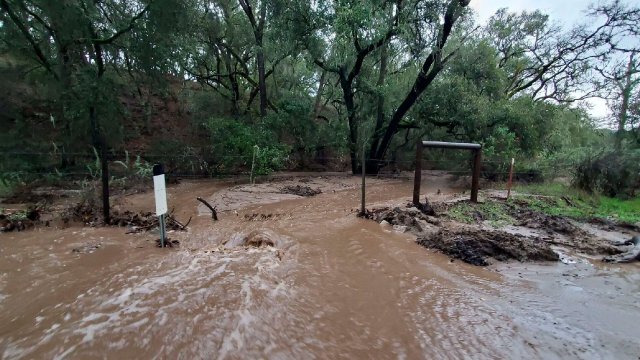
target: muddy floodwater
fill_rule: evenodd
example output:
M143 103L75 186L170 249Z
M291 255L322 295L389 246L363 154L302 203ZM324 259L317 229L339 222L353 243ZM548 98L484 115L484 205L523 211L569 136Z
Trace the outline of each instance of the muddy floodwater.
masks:
M126 228L56 227L0 234L0 356L6 359L127 358L231 359L246 358L301 359L325 358L474 359L533 358L550 359L638 359L640 355L640 268L638 264L608 265L597 259L580 259L575 263L509 263L476 268L415 244L415 236L395 232L376 223L355 217L360 197L357 177L291 179L287 181L323 190L311 198L279 193L267 185L243 186L211 181L188 181L169 188L169 208L175 207L175 216L183 222L193 216L188 231L168 234L181 245L171 249L155 248L156 231L125 235ZM412 185L408 179L373 179L368 182L367 199L371 204L400 203L410 200ZM116 208L154 211L151 192L115 199ZM426 177L422 191L436 200L458 190L447 182ZM245 247L238 244L255 233L273 240L276 247ZM195 200L199 195L218 207L220 221L213 223L209 210Z

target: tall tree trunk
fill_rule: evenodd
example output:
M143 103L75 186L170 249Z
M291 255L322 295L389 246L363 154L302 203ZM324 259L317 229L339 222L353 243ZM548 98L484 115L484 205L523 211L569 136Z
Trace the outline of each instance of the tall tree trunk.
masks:
M344 71L340 71L340 82L343 92L346 110L348 115L349 135L349 147L352 173L357 175L359 168L360 170L357 154L357 145L358 121L356 113L354 97L352 86L352 84L344 73Z
M108 170L107 147L105 139L101 133L97 115L97 111L95 105L91 105L89 108L89 116L91 131L92 143L99 157L101 169L102 195L103 213L103 220L105 224L108 224L110 220L109 185L109 174Z
M319 84L315 100L311 121L315 121L318 117L320 115L322 100L322 95L324 88L325 85L327 72L323 70L320 77Z
M265 73L265 65L264 50L262 46L262 34L260 34L260 38L258 42L257 64L259 81L260 107L260 116L265 117L267 113L267 105L268 107L267 98L266 78Z
M263 42L267 8L266 7L266 1L261 1L259 12L257 19L249 0L239 0L239 3L248 19L252 27L253 32L257 49L256 60L256 64L258 72L258 84L260 95L260 116L265 117L268 105L266 82L265 59Z
M622 143L625 136L625 127L627 122L630 99L632 95L633 85L632 80L632 76L634 72L634 57L633 53L630 57L627 68L624 75L624 84L622 84L621 89L622 101L617 120L618 124L617 132L615 138L615 148L618 152L622 150Z
M90 110L90 120L92 128L94 141L96 143L100 156L101 168L103 214L103 220L105 225L109 225L110 219L109 179L107 151L107 143L105 134L103 132L97 117L96 105L102 78L106 70L104 61L102 45L94 41L93 45L95 60L97 66L96 83L93 89L94 93ZM91 23L89 23L90 31L97 40L97 34Z
M109 175L108 158L107 145L103 136L100 140L100 148L101 170L102 193L103 213L103 218L105 225L108 225L110 221L110 204L109 181Z
M232 109L232 114L235 118L240 115L240 86L236 74L236 64L234 64L228 51L223 55L225 68L228 75L229 82L232 94L231 93Z
M377 89L378 93L377 98L376 121L374 132L371 143L366 168L368 173L372 174L376 174L381 165L379 159L375 159L375 152L378 147L381 136L383 132L383 128L385 117L384 106L385 108L385 94L383 94L382 89L386 80L388 58L387 47L387 43L382 45L380 53L380 64L379 75L377 83Z

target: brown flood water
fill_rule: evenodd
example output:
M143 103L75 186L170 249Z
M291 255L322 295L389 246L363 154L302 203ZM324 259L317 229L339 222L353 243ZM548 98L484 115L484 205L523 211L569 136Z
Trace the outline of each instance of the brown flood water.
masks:
M273 358L277 359L324 358L431 358L438 359L569 358L638 359L640 343L636 325L640 322L640 265L604 266L594 261L568 265L505 264L491 268L475 268L417 246L412 235L394 233L371 221L358 219L351 210L358 207L357 178L339 178L343 191L326 191L317 197L279 201L270 194L262 205L232 206L234 195L251 204L251 195L242 196L242 187L232 191L221 183L189 182L170 189L169 201L181 221L194 216L189 232L169 234L182 242L178 249L157 249L154 245L155 233L125 235L123 228L90 228L46 229L0 235L0 357L10 359L61 358ZM412 183L401 180L372 181L368 189L368 201L377 203L409 201ZM221 242L242 237L255 229L277 235L280 249L220 249ZM152 194L134 195L120 202L123 207L153 211ZM196 196L207 196L223 210L220 221L213 224L207 211L194 200ZM245 221L244 214L278 214L273 220ZM72 253L72 249L85 244L102 244L92 253ZM427 178L424 189L433 193L439 188L446 192L446 183L435 183Z

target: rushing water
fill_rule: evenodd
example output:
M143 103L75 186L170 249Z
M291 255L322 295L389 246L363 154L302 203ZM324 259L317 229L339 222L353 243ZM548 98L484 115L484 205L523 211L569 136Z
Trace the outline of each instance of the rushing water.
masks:
M213 195L222 186L210 183L187 183L171 190L169 201L176 205L179 218L195 217L188 233L173 233L169 235L181 241L180 249L155 249L153 233L128 235L120 228L90 228L46 229L0 235L0 354L4 358L273 358L277 359L322 358L497 358L598 358L637 359L640 340L636 333L640 317L640 269L637 265L602 267L588 263L543 265L509 264L489 269L470 266L417 246L411 235L392 232L373 222L358 219L352 211L359 204L359 190L350 187L309 198L249 205L222 213L220 222L212 222L207 213L194 202L196 196ZM409 181L379 181L368 188L368 202L407 201L412 190ZM278 237L278 248L225 248L221 243L246 235L257 229ZM148 193L125 201L125 205L153 209ZM247 221L243 214L278 214L267 221ZM71 249L88 244L101 246L91 253L74 253ZM348 183L357 183L357 179L342 179ZM433 192L440 183L427 187Z

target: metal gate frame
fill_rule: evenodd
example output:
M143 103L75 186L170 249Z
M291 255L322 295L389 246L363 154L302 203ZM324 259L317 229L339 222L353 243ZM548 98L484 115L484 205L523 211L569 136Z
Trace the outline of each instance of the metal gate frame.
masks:
M416 148L416 161L414 181L413 200L413 205L419 205L420 190L422 170L422 158L423 148L437 148L452 149L471 150L474 154L473 174L472 177L471 202L477 203L478 199L479 181L481 164L482 150L482 145L474 143L458 143L434 141L418 141Z

